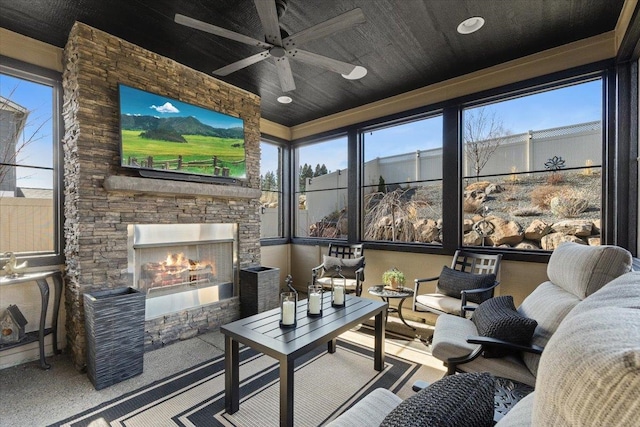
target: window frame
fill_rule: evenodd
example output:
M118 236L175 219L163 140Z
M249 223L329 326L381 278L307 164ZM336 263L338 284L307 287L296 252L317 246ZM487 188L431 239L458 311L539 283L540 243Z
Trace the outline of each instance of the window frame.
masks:
M517 82L359 123L321 134L291 141L292 150L304 144L346 132L349 136L349 173L356 177L349 180L349 243L362 242L362 208L360 189L363 178L363 144L362 132L373 126L383 126L409 119L415 115L443 113L443 247L425 244L394 242L364 242L367 248L382 250L450 255L462 245L462 155L462 112L464 108L547 90L598 78L602 79L602 125L603 133L601 222L603 230L602 244L616 244L635 252L636 236L624 237L621 230L628 230L631 223L630 218L637 217L638 209L636 204L626 206L633 212L626 212L614 203L621 198L637 201L637 195L630 194L627 184L620 181L620 165L628 160L627 155L616 157L616 153L630 153L632 141L621 136L615 122L621 95L616 84L620 67L611 59L573 68ZM548 262L551 252L543 251L508 250L504 248L477 248L479 253L502 253L505 259L532 262ZM332 240L295 238L290 243L318 245Z
M291 169L291 147L288 141L262 133L259 143L263 142L277 146L280 150L280 157L279 162L281 166L279 184L280 197L278 219L280 225L281 235L273 237L265 237L260 239L261 246L269 246L280 245L288 243L291 237L289 224L291 224L291 192L290 187L292 170Z
M54 250L50 252L43 252L35 254L29 253L15 253L19 258L29 261L29 267L35 267L57 265L64 264L65 240L63 235L64 231L63 225L64 193L63 151L62 147L64 132L64 124L62 115L63 97L62 74L59 72L0 55L0 73L52 87L52 180L53 214L54 234L53 238Z
M379 245L395 247L401 245L406 249L417 246L418 247L441 248L444 244L440 244L417 242L409 242L399 241L395 242L387 241L364 240L365 228L364 217L365 213L364 192L365 188L371 187L371 185L365 185L364 180L365 169L366 133L398 126L402 126L415 122L441 117L444 123L443 110L438 108L435 109L431 108L427 109L421 108L414 114L407 114L389 121L378 121L358 128L358 148L362 155L358 165L361 169L357 183L359 207L357 211L358 217L359 233L356 237L369 247L373 245ZM440 181L444 182L444 132L442 139L443 162ZM398 182L393 184L402 184L428 182L437 180L429 179L431 180L419 180ZM444 188L443 190L443 203L444 201ZM444 208L442 213L444 217Z
M291 210L290 208L291 218L289 229L292 243L297 243L317 245L327 244L331 242L338 242L345 243L355 241L355 234L353 225L360 222L354 222L353 213L351 207L354 206L354 182L360 180L354 174L354 157L359 155L352 152L354 144L352 141L355 135L352 129L341 128L336 130L296 141L296 143L291 145L291 183L290 188ZM297 236L295 232L297 228L297 202L299 171L298 157L296 150L313 145L339 139L346 138L347 150L347 205L349 208L347 213L348 233L347 238L334 238L301 236ZM359 165L356 169L359 171Z

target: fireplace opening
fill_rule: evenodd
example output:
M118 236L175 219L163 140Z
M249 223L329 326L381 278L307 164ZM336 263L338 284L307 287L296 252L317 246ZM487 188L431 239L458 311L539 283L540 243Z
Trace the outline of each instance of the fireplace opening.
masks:
M146 318L150 319L161 315L208 304L232 297L234 293L237 274L237 226L233 224L188 224L156 225L129 225L129 269L133 276L133 286L146 294Z

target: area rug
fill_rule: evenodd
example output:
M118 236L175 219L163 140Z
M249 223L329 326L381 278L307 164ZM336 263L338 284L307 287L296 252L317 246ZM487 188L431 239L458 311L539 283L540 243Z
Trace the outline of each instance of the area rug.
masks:
M145 426L262 426L279 425L279 374L277 361L245 346L241 349L240 382L240 410L234 414L227 414L224 409L224 356L221 356L103 404L53 425L58 426L89 426L93 427L112 426L140 427ZM301 426L318 426L328 423L376 387L383 387L395 392L408 388L421 367L420 363L389 354L386 355L384 372L373 370L373 352L371 347L339 339L336 353L328 354L325 345L296 360L294 380L294 422Z

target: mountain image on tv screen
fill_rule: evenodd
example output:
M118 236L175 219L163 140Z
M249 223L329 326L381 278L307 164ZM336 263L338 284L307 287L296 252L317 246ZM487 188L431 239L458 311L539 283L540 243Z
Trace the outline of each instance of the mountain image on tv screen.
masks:
M120 84L119 88L120 104L121 162L123 167L160 170L170 172L192 174L217 177L246 178L244 123L242 119Z

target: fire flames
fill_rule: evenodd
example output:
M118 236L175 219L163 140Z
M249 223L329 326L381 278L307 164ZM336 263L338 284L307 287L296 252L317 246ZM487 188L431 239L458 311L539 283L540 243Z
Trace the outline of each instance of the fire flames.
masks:
M144 289L185 284L191 284L205 280L210 280L213 272L213 268L210 264L204 265L198 260L189 259L184 253L169 253L164 261L158 262L148 262L142 265L142 272L139 286Z

